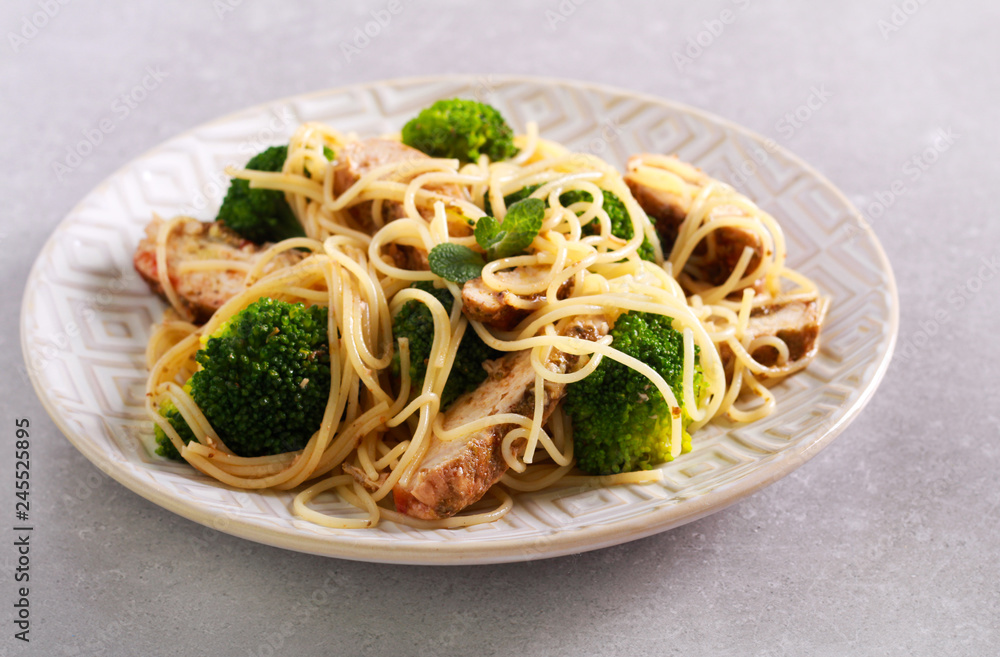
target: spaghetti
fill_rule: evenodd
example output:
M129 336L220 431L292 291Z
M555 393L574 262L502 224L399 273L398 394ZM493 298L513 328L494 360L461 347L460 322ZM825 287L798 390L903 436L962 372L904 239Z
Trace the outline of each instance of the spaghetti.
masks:
M149 341L147 411L189 465L229 486L247 489L300 489L292 506L299 517L328 527L371 528L383 519L423 528L458 527L501 519L515 504L510 492L533 491L557 485L642 483L661 479L657 469L599 477L582 476L574 470L573 428L567 414L559 406L544 424L541 411L545 384L571 384L591 374L607 358L643 374L672 406L685 405L694 430L721 416L747 423L774 411L775 397L762 382L795 371L788 344L776 336L755 336L747 329L756 312L793 300L826 305L813 282L786 267L786 245L778 222L742 195L671 157L640 156L629 163L628 180L598 156L575 153L540 137L534 124L514 141L520 152L509 161L491 162L484 156L462 167L457 160L423 157L386 162L361 173L348 188L337 193L340 162L326 157L360 142L322 125L308 122L293 135L282 171L228 170L253 187L281 191L307 235L271 245L251 264L213 258L185 264L180 273L237 272L246 283L200 327L193 324L168 275L167 246L177 220L163 221L156 236L156 262L163 291L172 307ZM328 307L331 386L323 421L301 451L245 458L230 451L183 384L199 367L195 358L205 339L241 310L262 297ZM483 217L486 198L501 223L507 212L504 195L536 185L530 196L547 201L542 227L527 253L490 262L481 271L484 286L513 294L513 304L526 315L511 331L492 328L462 314L462 289L425 269L403 266L393 252L421 253L446 242L475 247L470 226ZM411 479L433 440L448 441L497 425L512 426L503 438L502 453L508 470L491 490L492 502L443 520L420 520L396 511L391 504L392 488ZM459 342L471 330L500 353L530 350L537 400L532 415L505 413L446 429L441 399ZM599 314L611 321L630 310L668 316L683 336L684 370L681 400L653 368L617 350L609 337L589 341L562 333L572 319ZM435 334L423 382L411 382L409 344L393 340L392 318L405 303L416 301L430 309ZM668 249L629 185L639 183L689 207ZM751 235L755 248L745 246L730 270L713 278L705 270L725 246L712 239L725 229ZM608 191L622 200L632 221L631 239L614 237L604 199ZM358 511L334 517L309 506L316 497L331 491ZM197 438L187 444L158 410L172 402ZM580 357L574 371L554 372L545 365L555 351ZM411 283L430 280L447 287L455 301L449 306ZM697 350L708 393L696 400L692 375ZM563 206L559 198L570 191L586 192L591 199ZM302 256L293 265L274 267L275 259L298 249ZM652 244L655 261L641 260L637 251L645 240ZM390 364L397 351L401 365L399 378L392 377ZM672 436L683 435L680 415L673 417ZM671 457L680 454L681 439L671 441ZM754 358L763 349L773 355L769 363Z

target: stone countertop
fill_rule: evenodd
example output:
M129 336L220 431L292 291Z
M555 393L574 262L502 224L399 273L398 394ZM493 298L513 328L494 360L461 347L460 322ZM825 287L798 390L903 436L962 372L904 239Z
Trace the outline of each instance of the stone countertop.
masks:
M4 536L1 657L9 655L619 655L980 655L994 652L1000 623L1000 463L996 324L1000 230L988 197L1000 176L996 117L999 5L985 1L800 3L721 0L712 3L509 0L505 3L398 0L344 3L239 0L81 3L64 0L4 2L0 16L6 43L0 49L0 140L4 147L0 192L0 299L6 312L0 315L0 417L8 446L0 481L13 481L13 420L25 416L33 422L32 483L36 525L31 554L31 644L13 639L16 559L11 531ZM657 536L585 554L524 564L449 568L374 565L310 556L259 545L204 528L148 502L106 477L67 442L14 370L21 362L18 315L27 272L50 232L81 197L121 165L174 134L234 110L290 94L384 78L454 72L534 74L588 80L673 99L715 113L773 138L825 173L869 217L893 264L900 291L902 321L896 356L870 406L830 447L792 474L725 511ZM70 173L58 176L54 164L152 70L158 83ZM921 156L943 129L954 142L930 162ZM365 42L357 30L382 17L378 33Z

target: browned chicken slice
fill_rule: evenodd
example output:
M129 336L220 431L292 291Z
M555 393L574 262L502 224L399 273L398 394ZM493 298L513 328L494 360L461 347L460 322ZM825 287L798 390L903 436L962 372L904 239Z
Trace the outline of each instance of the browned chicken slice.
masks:
M206 260L225 260L248 265L255 264L269 244L259 246L243 238L222 224L204 222L191 218L185 218L172 229L167 242L167 270L170 282L195 323L203 323L227 301L245 289L246 273L243 269L194 271L178 273L182 263ZM146 237L141 240L134 255L134 267L155 293L164 296L164 291L159 279L156 252L156 243L162 220L157 217L146 227ZM285 251L271 260L264 268L264 274L295 264L305 257L298 251Z
M686 184L672 191L653 187L642 181L636 174L636 170L643 162L642 155L635 155L628 160L624 179L636 200L653 222L659 236L665 254L669 253L678 235L680 227L684 221L698 192L711 181L709 177L695 167L679 166L680 174Z
M525 296L519 296L507 290L494 290L486 285L481 276L465 282L462 289L463 309L468 318L502 330L510 330L537 308L545 303L545 295L541 293ZM534 267L525 267L502 273L501 277L504 281L522 283L538 275ZM558 291L558 299L564 299L572 289L572 278L561 286Z
M480 499L501 477L508 468L501 452L503 437L517 425L497 425L448 442L432 437L430 447L407 485L398 484L392 492L397 510L415 518L436 519L450 517ZM484 417L513 412L531 418L535 411L535 373L530 363L530 351L513 352L488 364L489 378L475 390L459 397L444 415L444 429L453 429ZM596 340L608 333L609 327L605 318L592 317L574 321L563 334L590 340ZM546 382L544 386L543 422L547 420L565 393L565 385ZM578 357L554 350L546 366L554 372L563 373L577 365ZM524 440L514 444L514 452L520 457L525 446Z
M418 150L396 141L378 138L371 138L349 143L337 150L333 186L335 195L341 195L365 175L378 167L394 163L428 159L430 157ZM361 227L372 228L372 201L367 201L351 206L349 212ZM404 215L402 204L397 202L385 202L382 209L384 222L388 223ZM457 185L427 186L430 189L452 197L467 200L467 195L462 187ZM415 176L416 172L401 179L405 181Z
M787 345L789 353L787 362L780 368L780 373L766 376L755 375L759 378L781 378L805 368L818 353L820 332L826 309L826 299L805 301L793 301L756 307L752 310L744 335L752 341L757 338L767 336L777 337ZM761 345L750 354L756 361L767 367L777 367L779 352L774 346ZM730 348L723 343L720 353L726 371L731 372L735 357Z
M654 223L665 254L670 253L695 198L702 188L711 182L710 178L698 169L677 161L678 166L672 171L682 179L683 183L673 190L655 188L643 182L635 171L643 163L642 154L630 158L624 178L636 200ZM712 231L696 249L694 255L705 257L697 271L690 272L697 279L716 286L724 283L735 268L746 247L750 247L754 253L746 269L747 273L759 266L763 251L763 244L758 234L741 228L728 226ZM713 211L713 219L728 216L744 217L745 213L739 207L722 205Z

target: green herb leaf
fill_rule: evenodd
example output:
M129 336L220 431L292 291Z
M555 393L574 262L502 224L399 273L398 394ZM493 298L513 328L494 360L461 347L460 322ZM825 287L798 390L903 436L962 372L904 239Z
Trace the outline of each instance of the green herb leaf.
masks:
M611 192L604 189L603 193L604 199L603 208L611 220L611 235L627 240L632 238L633 230L631 218L621 199ZM560 194L559 201L565 207L581 201L590 202L594 199L588 191L574 190ZM505 204L510 206L516 201L526 198L537 190L542 184L535 184L523 188L504 197ZM649 261L655 261L654 248L647 237L640 247L638 252L641 259ZM583 227L583 236L599 234L600 224L595 219ZM484 210L488 215L492 212L488 192L484 197Z
M477 243L484 249L488 251L500 241L507 234L500 229L500 224L494 217L486 215L480 218L476 223L474 229L474 233Z
M427 256L431 272L442 278L458 284L463 284L469 280L480 276L485 263L481 254L465 246L452 243L442 243L433 247Z
M324 155L329 162L335 159L335 152L329 146L323 145L323 151Z
M474 233L478 244L487 251L487 256L490 261L520 254L530 245L541 229L545 207L544 201L536 198L527 198L512 204L502 222L498 222L493 217L487 216L480 218L476 225Z

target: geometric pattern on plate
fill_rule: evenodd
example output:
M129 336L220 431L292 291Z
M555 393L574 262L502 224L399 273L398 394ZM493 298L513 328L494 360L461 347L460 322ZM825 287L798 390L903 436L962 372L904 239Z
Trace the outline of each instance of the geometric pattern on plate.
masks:
M716 511L788 473L827 444L866 403L888 364L898 327L898 302L891 270L878 242L842 194L814 170L789 153L724 120L681 105L620 90L576 82L512 77L449 76L378 82L279 100L206 124L170 140L123 167L84 198L57 228L37 259L24 295L22 339L27 369L21 370L69 440L103 471L160 506L217 529L272 545L345 558L407 563L470 563L528 560L598 548L658 532ZM332 530L299 520L290 513L291 493L234 491L182 464L166 461L151 453L152 424L144 417L144 348L152 326L164 307L132 270L131 256L151 215L191 214L205 220L213 218L229 183L221 173L226 164L241 164L263 147L287 140L299 123L314 119L365 137L399 130L405 121L434 100L453 96L476 97L497 107L519 132L530 119L538 122L543 135L577 150L596 153L619 167L634 152L674 153L724 181L731 181L779 220L788 239L789 263L814 279L833 300L818 356L808 369L775 388L780 409L772 416L746 426L710 425L694 436L693 451L662 467L665 475L661 484L594 489L560 489L519 496L514 511L500 522L463 529L424 531L388 523L369 530ZM763 159L767 159L750 177L737 174L744 162ZM341 511L344 505L320 499L319 506Z

